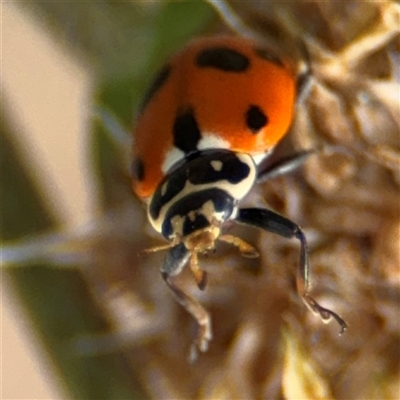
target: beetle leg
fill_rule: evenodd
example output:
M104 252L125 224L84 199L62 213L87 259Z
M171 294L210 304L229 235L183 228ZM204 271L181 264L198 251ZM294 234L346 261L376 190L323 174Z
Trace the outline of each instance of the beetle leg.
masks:
M266 181L291 172L295 170L304 164L312 154L315 154L316 150L312 148L311 150L307 150L296 153L288 157L284 158L273 164L269 166L265 169L258 172L257 183L262 183Z
M220 241L227 242L225 243L231 244L238 248L242 256L249 258L255 258L259 257L259 254L255 248L240 238L232 235L226 234L218 236L218 240Z
M198 350L205 353L208 349L209 342L212 338L211 317L207 310L196 300L185 293L176 285L172 281L166 273L162 273L163 278L171 290L178 301L196 320L198 324L198 332L196 340L193 343L190 350L189 358L191 362L195 361L198 356Z
M171 249L179 244L179 238L175 238L169 243L162 245L154 246L143 250L139 252L139 256L144 256L153 253L167 250Z
M212 338L211 317L207 310L196 300L188 295L173 282L171 277L180 273L188 261L191 256L190 252L185 247L182 243L171 248L167 255L167 256L161 269L162 277L180 304L194 317L198 324L198 335L191 347L189 359L193 362L197 359L198 350L205 353L208 349L209 342Z
M194 275L196 282L200 290L204 290L206 286L207 282L207 273L201 269L200 268L198 262L198 254L195 252L193 252L190 259L190 268L191 270Z
M341 328L340 335L346 330L347 326L346 322L334 312L328 309L323 307L314 299L308 294L309 284L309 268L307 246L306 238L299 226L288 219L268 209L249 208L247 209L240 209L236 221L245 224L260 228L287 238L295 238L299 240L301 245L299 267L298 265L296 281L298 294L306 305L314 314L319 316L323 322L328 323L331 319L335 319L339 324Z
M139 252L139 255L142 256L152 253L153 253L170 249L173 245L169 244L164 245L156 246L149 248L145 249Z

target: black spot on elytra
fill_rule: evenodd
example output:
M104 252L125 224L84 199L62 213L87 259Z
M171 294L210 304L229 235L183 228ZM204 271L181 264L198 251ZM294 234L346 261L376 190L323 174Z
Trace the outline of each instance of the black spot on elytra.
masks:
M251 105L247 111L245 115L245 121L247 126L251 131L252 133L256 134L264 127L268 124L268 119L264 112L257 106L255 105Z
M201 133L196 120L193 110L189 109L182 113L180 113L176 116L173 127L173 132L174 145L185 153L188 154L197 151L197 145L201 137Z
M284 67L284 64L280 58L274 54L269 50L264 48L255 48L255 51L256 55L263 59L268 61L280 67Z
M196 59L196 66L203 68L213 68L227 72L244 72L249 68L250 64L250 60L246 56L235 50L225 47L214 47L203 50L199 53Z
M138 158L134 160L131 165L131 174L134 179L138 181L143 181L143 180L145 176L145 169L143 161L139 158Z
M143 112L147 105L148 105L155 95L161 88L165 84L169 77L172 69L170 65L165 65L157 74L148 88L139 107L139 116Z

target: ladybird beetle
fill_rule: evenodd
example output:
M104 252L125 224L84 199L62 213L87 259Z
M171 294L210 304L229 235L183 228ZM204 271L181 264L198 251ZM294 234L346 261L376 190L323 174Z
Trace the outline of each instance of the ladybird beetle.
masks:
M321 306L308 294L309 282L309 270L306 238L299 226L271 210L258 208L239 208L239 204L255 183L292 170L304 161L309 152L304 152L293 158L284 160L267 171L259 171L257 167L286 133L292 121L295 104L304 86L304 75L299 77L287 63L259 44L244 38L224 36L193 40L162 67L149 88L139 109L133 139L133 159L132 163L133 191L148 205L148 218L153 228L170 242L166 245L149 249L145 252L169 250L161 268L163 278L177 299L197 321L199 326L198 336L191 347L191 358L195 358L198 350L205 352L212 337L211 318L202 305L183 291L172 279L188 264L200 289L205 289L207 276L199 266L198 255L214 249L217 241L224 241L236 246L244 256L255 257L259 255L253 247L238 237L222 233L224 223L229 220L259 228L287 238L296 238L301 242L300 259L297 275L297 290L306 305L325 322L334 319L341 325L341 334L348 325L334 312Z

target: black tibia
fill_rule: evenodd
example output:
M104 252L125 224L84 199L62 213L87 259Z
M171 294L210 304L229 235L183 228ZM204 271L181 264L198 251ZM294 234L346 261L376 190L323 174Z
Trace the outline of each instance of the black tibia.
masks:
M240 209L236 221L247 225L254 226L287 238L295 238L299 240L301 245L299 266L298 266L296 279L297 289L299 295L310 310L321 318L327 324L332 318L336 320L341 327L340 335L347 329L347 323L334 312L319 305L317 301L312 298L308 293L309 283L309 269L307 245L306 238L300 227L288 219L270 210L254 208Z
M172 276L177 275L184 267L187 263L191 255L189 251L186 248L183 243L179 243L179 244L173 247L169 250L162 266L161 271L163 275Z
M196 320L199 326L199 329L197 337L191 347L190 356L190 360L193 361L197 358L198 349L203 352L207 351L209 342L212 338L211 318L206 309L196 300L187 294L172 281L171 277L180 273L190 258L191 254L182 243L180 243L169 250L168 254L161 269L162 276L178 301Z

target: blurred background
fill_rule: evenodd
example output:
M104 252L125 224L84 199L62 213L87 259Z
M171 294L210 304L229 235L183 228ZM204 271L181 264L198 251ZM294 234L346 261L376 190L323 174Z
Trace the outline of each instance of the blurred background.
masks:
M399 371L400 353L400 156L400 47L399 42L400 8L398 2L232 2L208 1L179 2L157 1L131 2L31 2L2 4L2 135L1 139L2 187L2 398L162 399L274 398L400 399ZM335 324L324 326L304 308L295 291L295 270L298 258L298 243L240 228L229 228L254 243L262 255L259 260L242 259L235 251L222 245L215 256L200 261L210 274L210 286L200 294L190 276L182 273L181 283L212 312L215 336L208 353L189 366L186 355L197 326L173 299L157 273L163 256L137 257L141 249L161 243L146 222L145 208L131 194L128 170L130 147L129 132L134 125L134 112L148 83L166 57L193 37L229 31L233 24L242 34L249 31L281 49L299 65L302 57L299 42L306 43L315 82L307 99L299 105L291 132L276 151L276 157L312 147L320 150L298 172L261 185L246 198L245 204L271 207L303 226L310 243L313 295L324 304L338 312L351 326L340 338ZM29 383L36 376L39 386Z

